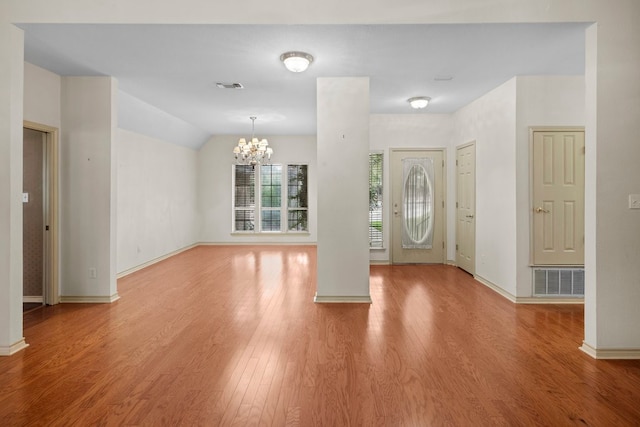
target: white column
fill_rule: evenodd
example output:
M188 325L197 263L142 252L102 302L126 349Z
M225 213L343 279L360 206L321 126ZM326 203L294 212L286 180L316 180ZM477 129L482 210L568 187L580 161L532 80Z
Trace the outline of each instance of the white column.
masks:
M22 230L22 203L21 199L23 176L22 124L23 120L23 66L24 38L23 31L3 21L0 25L0 63L4 64L0 69L0 356L6 356L21 350L27 346L23 337L22 308L23 255Z
M371 302L369 287L368 206L369 99L369 78L360 77L356 78L319 78L317 82L317 150L318 194L317 283L316 302Z
M638 141L640 114L638 107L640 56L640 33L628 18L628 25L594 24L586 32L586 97L585 214L585 336L582 349L595 358L640 358L640 311L638 307L640 298L640 209L629 209L629 194L640 194L640 145ZM640 6L634 2L633 11L640 12ZM626 16L634 16L630 11L626 12L618 11Z
M118 298L116 287L116 202L115 111L117 82L112 77L63 77L62 82L62 125L60 178L61 194L61 288L61 302L112 302Z

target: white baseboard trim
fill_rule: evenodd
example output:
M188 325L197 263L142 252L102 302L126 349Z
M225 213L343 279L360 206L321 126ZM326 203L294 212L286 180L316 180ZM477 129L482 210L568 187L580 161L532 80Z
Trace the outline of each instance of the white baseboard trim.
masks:
M171 252L162 256L156 258L132 268L123 271L117 274L117 279L119 279L140 270L150 266L159 262L165 260L178 254L199 246L199 243L196 243L185 247Z
M114 295L108 296L60 296L60 303L112 303L116 301L120 298L116 292Z
M389 260L370 260L369 263L371 265L389 265L391 264Z
M447 265L457 267L457 264L455 260L448 260L444 263Z
M620 360L635 360L640 359L640 349L596 349L589 345L583 341L582 346L578 348L591 357L595 359L607 359L611 360L615 359Z
M258 241L246 242L200 242L194 246L256 246L317 246L317 242L272 242L260 242Z
M584 298L560 297L516 297L516 303L521 304L584 304Z
M21 340L9 346L0 346L0 356L10 356L22 350L23 350L29 346L30 345L25 342L24 336Z
M507 299L516 304L516 297L508 292L489 281L478 275L473 275L474 279Z
M23 296L23 303L43 303L43 296Z
M372 300L370 296L320 296L316 294L314 297L314 303L362 303L371 304Z

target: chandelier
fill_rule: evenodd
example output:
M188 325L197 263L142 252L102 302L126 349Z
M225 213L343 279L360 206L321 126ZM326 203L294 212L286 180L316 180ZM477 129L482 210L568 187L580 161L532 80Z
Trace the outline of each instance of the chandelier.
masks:
M254 135L255 129L255 121L257 117L251 116L250 118L252 122L252 135L248 142L245 138L240 138L237 146L234 147L233 151L237 163L255 166L264 162L269 162L273 153L272 148L268 146L268 141L265 139L258 140Z

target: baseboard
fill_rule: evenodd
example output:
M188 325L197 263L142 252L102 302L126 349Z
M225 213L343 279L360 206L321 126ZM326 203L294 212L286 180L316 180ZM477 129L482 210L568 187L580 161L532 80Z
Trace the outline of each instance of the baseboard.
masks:
M21 339L21 340L15 343L10 346L0 346L0 356L10 356L30 346L26 343L24 338Z
M371 265L389 265L391 264L389 260L370 260L369 263Z
M640 349L596 349L589 345L583 342L582 346L578 348L588 355L595 359L606 359L611 360L615 359L620 360L635 360L640 359Z
M23 296L23 303L43 303L43 296Z
M60 296L60 302L63 303L112 303L116 301L120 298L116 292L114 295L108 296Z
M584 298L560 297L516 297L516 303L521 304L584 304Z
M267 242L251 241L253 242L245 241L240 242L200 242L194 246L317 246L317 242ZM256 233L257 236L262 234Z
M477 275L473 275L474 279L507 299L516 304L516 297L508 292L489 281Z
M314 303L361 303L372 304L371 296L320 296L316 294L314 298Z
M445 263L445 264L450 266L457 267L457 264L455 260L447 260Z
M186 251L196 247L200 245L200 243L196 243L186 247L176 250L162 256L158 257L132 268L123 271L117 274L117 279L119 279L140 270L162 261Z

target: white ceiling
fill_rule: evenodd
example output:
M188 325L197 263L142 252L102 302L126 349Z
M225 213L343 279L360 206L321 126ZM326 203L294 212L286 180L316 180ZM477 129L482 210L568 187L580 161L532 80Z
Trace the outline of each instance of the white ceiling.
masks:
M406 102L409 97L422 95L432 97L432 102L423 113L451 113L516 75L584 75L584 31L587 24L573 23L553 24L395 25L131 25L29 24L20 25L25 31L25 60L60 75L108 75L117 78L121 90L191 124L208 134L244 134L251 130L249 116L257 115L256 132L262 134L316 134L316 77L370 76L371 113L408 114L415 113ZM280 53L292 50L301 50L312 54L316 59L305 73L289 73L279 60ZM215 82L237 82L245 85L243 90L220 90ZM448 75L453 78L444 82L437 79Z

